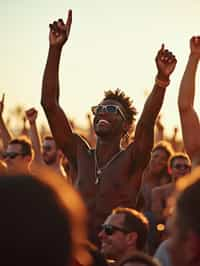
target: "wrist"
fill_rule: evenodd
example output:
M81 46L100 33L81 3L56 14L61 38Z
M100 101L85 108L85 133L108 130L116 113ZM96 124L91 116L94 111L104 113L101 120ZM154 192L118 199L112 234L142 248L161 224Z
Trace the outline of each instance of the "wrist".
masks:
M62 48L62 46L58 46L52 45L50 43L49 48L49 53L54 54L61 54Z
M200 57L200 54L196 53L191 51L189 57L189 58L194 60L199 61Z
M165 88L170 84L170 80L169 77L164 79L165 78L160 77L162 76L157 75L155 79L155 85L156 85L161 88Z

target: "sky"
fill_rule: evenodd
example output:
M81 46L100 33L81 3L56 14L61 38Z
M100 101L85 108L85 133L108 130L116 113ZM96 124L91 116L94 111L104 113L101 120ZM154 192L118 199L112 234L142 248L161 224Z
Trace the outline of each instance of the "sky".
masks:
M21 103L27 109L33 107L37 108L39 112L39 122L47 122L40 104L42 78L48 51L48 42L49 24L55 20L62 18L66 20L68 8L73 10L73 19L70 37L63 50L60 67L60 104L69 117L76 119L78 123L84 126L86 122L86 113L90 111L90 107L97 104L102 98L105 90L119 88L132 98L134 104L138 111L137 120L140 115L147 96L153 87L156 74L155 56L162 43L177 56L177 66L171 77L171 83L167 90L163 106L161 111L163 123L167 128L167 134L171 133L174 126L180 126L177 104L177 98L179 86L189 54L189 41L192 36L200 34L200 0L154 0L150 1L146 0L62 0L57 1L47 0L0 0L0 22L1 26L0 51L0 94L5 93L5 117L11 107ZM200 94L197 87L195 102L195 107L198 113L200 109Z

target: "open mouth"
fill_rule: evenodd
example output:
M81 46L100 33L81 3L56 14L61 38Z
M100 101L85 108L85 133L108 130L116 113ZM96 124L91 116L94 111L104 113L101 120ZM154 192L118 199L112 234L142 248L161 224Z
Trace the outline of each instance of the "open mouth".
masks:
M107 126L105 125L110 125L110 122L109 121L104 119L100 119L97 123L98 126L102 126L100 125L105 126L103 125Z

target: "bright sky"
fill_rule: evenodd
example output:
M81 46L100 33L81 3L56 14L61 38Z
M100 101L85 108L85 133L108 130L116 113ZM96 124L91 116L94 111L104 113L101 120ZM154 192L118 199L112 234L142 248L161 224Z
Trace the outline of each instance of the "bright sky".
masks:
M152 88L156 71L154 59L156 54L162 43L176 55L178 61L176 69L171 78L172 82L168 88L162 110L164 124L168 127L168 133L170 133L174 125L180 125L177 104L178 87L186 64L189 51L189 39L194 35L200 35L200 0L154 0L150 1L146 0L66 0L53 1L49 0L15 0L0 1L0 22L2 29L0 45L0 93L6 92L5 105L5 111L17 104L21 104L28 108L35 106L38 110L42 121L46 121L40 103L41 83L48 50L48 24L59 18L66 19L67 11L70 7L73 11L73 20L70 38L63 51L60 69L61 106L70 117L76 118L78 122L84 125L85 121L85 114L89 111L91 106L97 104L103 96L104 90L109 89L122 88L132 99L140 115L145 100L144 91ZM200 92L196 97L195 106L199 105Z

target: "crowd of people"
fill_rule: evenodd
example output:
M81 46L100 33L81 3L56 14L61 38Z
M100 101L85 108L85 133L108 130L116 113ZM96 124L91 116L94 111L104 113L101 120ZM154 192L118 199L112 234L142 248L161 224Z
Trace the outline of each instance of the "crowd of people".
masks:
M165 138L164 127L159 117L166 91L177 62L175 55L162 45L155 58L157 70L153 88L146 101L141 115L136 125L134 124L137 111L130 98L120 89L106 91L100 103L92 107L93 121L91 115L87 116L89 123L87 134L82 134L64 113L59 103L59 65L62 52L69 38L72 21L72 11L70 10L65 24L61 18L49 25L49 50L42 83L41 101L51 132L45 136L38 130L37 121L38 111L33 107L24 113L29 128L24 127L21 135L13 137L4 118L5 95L3 94L0 104L0 134L2 145L0 165L0 210L1 214L0 225L1 240L0 249L0 265L55 265L59 266L76 265L85 265L146 266L150 265L177 266L200 265L200 238L198 205L200 201L200 171L198 167L200 160L200 125L198 116L193 107L195 94L195 78L200 55L200 36L192 37L190 41L190 52L188 62L179 89L178 103L183 141L177 140L178 129L174 128L174 133L171 139Z

